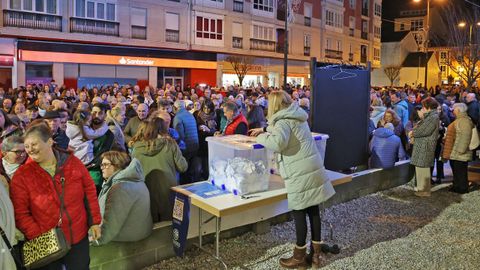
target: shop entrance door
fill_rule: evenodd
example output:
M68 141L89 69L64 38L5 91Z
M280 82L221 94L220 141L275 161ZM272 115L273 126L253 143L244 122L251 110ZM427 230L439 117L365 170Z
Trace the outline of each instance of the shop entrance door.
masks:
M4 88L5 91L8 91L8 88L12 87L12 69L10 68L0 68L0 88Z
M164 79L164 85L169 84L175 86L180 86L182 90L183 88L183 77L177 77L169 76L165 76Z

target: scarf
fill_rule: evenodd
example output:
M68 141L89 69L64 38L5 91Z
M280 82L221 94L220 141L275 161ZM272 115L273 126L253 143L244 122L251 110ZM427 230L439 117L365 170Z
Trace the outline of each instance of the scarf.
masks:
M8 176L11 179L13 175L16 171L19 168L20 164L12 164L7 161L3 158L2 159L2 164L5 170L5 172Z
M197 115L200 120L201 120L199 124L202 124L207 126L211 131L212 132L217 129L216 119L216 115L214 110L211 114L206 114L203 110L199 110Z

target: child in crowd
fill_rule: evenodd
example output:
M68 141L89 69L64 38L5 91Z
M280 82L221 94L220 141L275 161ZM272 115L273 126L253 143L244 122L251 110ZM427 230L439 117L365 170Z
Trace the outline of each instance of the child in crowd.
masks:
M107 132L108 128L107 124L105 123L99 128L95 130L90 127L91 120L92 118L90 112L81 110L75 112L72 121L67 122L67 128L66 133L70 140L69 145L72 149L75 156L81 160L83 164L87 165L94 159L93 148L93 142L92 140L102 136Z

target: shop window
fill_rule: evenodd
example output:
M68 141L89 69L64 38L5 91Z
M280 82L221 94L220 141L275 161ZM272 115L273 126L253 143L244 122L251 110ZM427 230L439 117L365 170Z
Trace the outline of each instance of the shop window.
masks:
M53 77L52 64L43 64L31 63L27 63L26 66L26 76L27 82L33 82L38 84L40 83L42 84L49 83Z

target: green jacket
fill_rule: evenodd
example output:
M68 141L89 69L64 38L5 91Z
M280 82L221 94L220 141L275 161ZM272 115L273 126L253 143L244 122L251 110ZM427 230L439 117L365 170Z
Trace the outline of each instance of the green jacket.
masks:
M280 174L284 180L287 192L288 204L289 209L296 210L301 210L321 203L327 200L335 194L334 188L328 178L319 153L313 139L307 121L309 115L295 103L289 107L279 111L270 118L267 133L262 134L257 137L257 142L276 153L277 157L277 163Z
M100 245L105 244L111 241L118 241L123 242L138 241L143 239L150 235L153 226L150 211L150 201L149 192L144 182L143 170L140 163L137 159L133 159L127 168L117 172L108 179L104 184L98 198L103 221L101 225L102 233L101 238L97 241Z
M145 142L139 141L133 144L132 156L138 159L142 165L144 172L146 184L150 192L151 208L152 217L154 222L162 221L171 219L173 207L170 200L171 188L177 185L177 172L186 172L188 165L186 160L182 155L181 151L175 141L169 138L159 138L154 141L153 146L148 146Z

